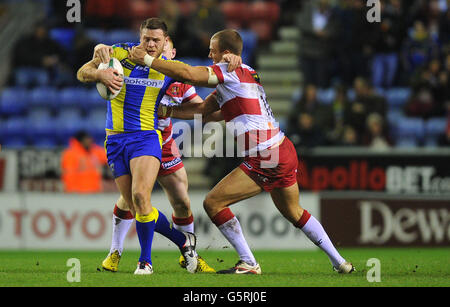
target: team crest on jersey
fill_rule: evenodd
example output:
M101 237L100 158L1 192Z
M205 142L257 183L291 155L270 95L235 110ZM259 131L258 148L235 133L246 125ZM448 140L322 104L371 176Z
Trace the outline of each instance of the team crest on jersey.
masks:
M176 96L178 96L180 93L180 88L177 86L172 86L171 89L171 95Z

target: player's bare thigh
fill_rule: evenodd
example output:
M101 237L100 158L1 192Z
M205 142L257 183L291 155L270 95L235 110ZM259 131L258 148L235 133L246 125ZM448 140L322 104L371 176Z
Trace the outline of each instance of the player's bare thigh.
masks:
M186 170L185 170L184 166L175 172L167 175L162 176L158 176L157 180L164 190L174 210L175 217L182 218L186 218L192 215L190 208L190 201L188 193L188 182Z
M303 213L303 209L299 203L299 188L297 182L295 184L289 187L281 188L277 188L271 191L270 193L275 205L282 215L289 221L294 224L299 221Z
M204 201L204 209L211 218L225 208L237 202L255 196L263 191L261 187L257 184L246 174L238 167L237 167L220 181L207 195Z
M152 212L151 197L151 193L159 171L160 165L160 161L156 157L150 156L140 156L130 160L130 167L132 179L131 192L133 205L134 205L136 212L142 215L147 215Z

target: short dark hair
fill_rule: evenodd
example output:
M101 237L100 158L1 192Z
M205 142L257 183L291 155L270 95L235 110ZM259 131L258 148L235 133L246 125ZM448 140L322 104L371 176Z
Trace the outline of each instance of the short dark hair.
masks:
M73 136L77 141L82 142L82 140L86 138L90 138L91 137L87 131L83 130L80 130Z
M236 30L230 29L226 29L216 33L212 36L211 40L216 39L218 40L218 47L220 52L223 52L227 50L236 55L241 55L243 47L243 43L242 39L240 35Z
M160 29L161 29L166 37L168 34L168 29L167 25L163 20L159 18L153 17L154 18L149 18L142 22L140 29L140 30L147 29L155 30Z

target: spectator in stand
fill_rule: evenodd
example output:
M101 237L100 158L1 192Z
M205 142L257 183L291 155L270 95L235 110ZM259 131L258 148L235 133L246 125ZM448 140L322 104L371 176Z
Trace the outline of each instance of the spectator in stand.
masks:
M439 146L444 147L450 147L450 103L448 104L447 105L447 115L448 113L447 120L447 124L445 132L440 136L438 142Z
M297 113L296 122L292 123L288 129L288 135L291 140L296 148L300 150L313 148L316 147L326 145L326 140L325 135L322 128L316 124L313 115L305 112L303 113Z
M72 83L73 79L73 73L65 62L66 54L59 44L51 39L48 34L48 29L45 23L39 21L35 26L31 35L25 36L17 41L12 51L14 68L12 77L15 84L21 86L44 85L50 84L55 85L66 85L63 83Z
M402 60L405 71L408 75L415 72L419 68L423 65L427 63L432 57L437 55L438 51L438 46L431 36L428 30L423 22L418 20L414 23L414 27L409 30L408 36L405 41L403 48L403 53Z
M345 115L345 111L349 103L347 95L347 91L346 87L342 86L338 86L336 89L336 96L332 103L332 109L334 117L334 125L332 129L329 134L329 137L332 144L339 144L342 138L346 121Z
M69 146L62 154L61 166L62 170L62 179L64 186L64 191L67 193L97 193L102 192L102 168L106 166L107 164L106 154L104 148L94 143L92 137L87 133L83 131L79 131L74 137L70 139Z
M358 135L354 128L352 126L346 125L343 130L342 138L339 144L337 145L346 147L349 146L358 146Z
M402 14L402 6L400 0L393 0L389 1L381 1L381 14L382 18L380 23L374 23L376 26L373 33L373 45L374 53L372 67L372 82L375 87L380 88L389 88L393 86L397 72L399 55L397 54L402 42L404 35L403 23L401 18Z
M419 69L412 81L412 85L414 92L410 100L405 107L405 112L408 116L415 117L420 117L425 119L436 116L440 116L446 112L446 103L450 98L450 92L449 73L448 68L444 69L441 69L441 63L439 59L433 59L425 68ZM447 56L446 62L450 62L450 56Z
M365 132L363 136L363 140L362 145L374 149L379 150L383 150L387 149L392 146L392 142L391 142L387 132L387 128L383 119L378 113L373 113L368 116L366 123L366 128Z
M423 119L427 119L435 115L435 102L430 88L426 86L422 86L414 92L411 98L405 106L404 111L405 114L410 117L419 117Z
M168 28L169 36L175 38L176 36L176 31L178 20L180 16L180 13L179 6L176 0L166 0L162 2L162 5L160 14L160 18L164 20Z
M97 43L93 41L82 31L77 31L75 36L73 49L74 57L73 66L73 70L76 71L83 65L88 62L92 59L92 50L96 47Z
M355 99L347 105L345 112L346 123L354 128L358 132L358 140L361 141L361 135L359 134L365 130L367 117L373 113L377 113L381 115L384 120L386 117L386 99L375 92L374 88L370 86L367 80L361 77L356 78L354 83Z
M182 11L178 20L175 32L176 36L173 40L177 42L177 48L184 57L205 57L209 52L209 47L210 37L215 33L225 28L225 18L222 13L217 0L189 0L187 3L186 9Z
M447 9L442 11L439 22L439 36L441 44L445 46L450 44L450 4L447 4Z
M372 32L373 24L367 22L367 12L366 1L362 0L343 0L341 3L341 9L339 14L341 27L339 33L339 46L338 51L341 81L347 86L351 86L354 80L358 76L369 77L368 65L370 56L372 52L369 39L373 36Z
M335 52L336 40L338 33L338 16L331 7L329 0L312 0L303 4L297 23L301 32L301 39L299 42L299 47L301 68L306 82L322 88L328 87L330 83L330 63Z
M312 84L308 84L304 90L304 94L301 99L297 102L293 112L294 116L292 119L294 122L297 121L297 115L303 113L307 113L311 115L314 119L314 123L324 131L331 131L334 126L334 119L333 115L332 106L326 105L318 99L317 94L317 87Z

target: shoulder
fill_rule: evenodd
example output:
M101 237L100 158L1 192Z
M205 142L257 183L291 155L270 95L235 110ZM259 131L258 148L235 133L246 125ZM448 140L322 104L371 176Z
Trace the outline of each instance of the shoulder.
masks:
M182 83L180 82L175 82L170 85L166 91L166 95L168 95L172 97L178 97L182 98L186 96L187 95L191 95L195 93L196 93L195 87L191 85Z
M139 45L136 43L132 43L129 42L125 43L119 43L112 45L113 51L113 55L111 55L119 60L121 60L127 57L128 57L128 49L130 48Z

